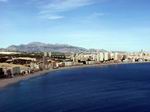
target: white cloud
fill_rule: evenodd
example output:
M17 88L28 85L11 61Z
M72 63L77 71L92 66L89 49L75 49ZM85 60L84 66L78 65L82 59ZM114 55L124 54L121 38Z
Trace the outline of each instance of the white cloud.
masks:
M95 12L89 16L89 19L98 18L103 16L107 14L99 12Z
M45 18L50 20L54 20L63 19L64 17L65 16L53 15L46 15L44 16L43 14L42 18Z
M90 14L89 13L86 17L85 15L81 21L82 23L87 24L95 22L96 20L100 20L103 16L109 16L109 14L107 13L98 12L94 12Z
M65 18L62 16L56 15L52 15L48 17L47 18L47 19L54 20Z
M50 0L46 1L42 1L44 2L39 1L38 4L41 4L38 7L40 11L39 14L41 18L41 16L48 17L47 19L62 19L63 17L64 16L59 16L62 12L66 12L77 9L78 8L90 5L95 3L96 0ZM37 1L39 0L35 0L33 1ZM50 16L47 16L48 15Z
M7 2L9 0L0 0L0 2Z
M104 16L105 14L106 13L94 12L92 15L92 16L97 17Z
M68 11L81 7L85 6L90 5L92 4L94 0L53 0L53 1L49 3L42 6L41 7L42 11L41 9L41 13L57 13L61 12Z
M103 16L107 15L107 14L99 12L95 12L91 14L85 19L88 21L92 21L90 20L96 19Z

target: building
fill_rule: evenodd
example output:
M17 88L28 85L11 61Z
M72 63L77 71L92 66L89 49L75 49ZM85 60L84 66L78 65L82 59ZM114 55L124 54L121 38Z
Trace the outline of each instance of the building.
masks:
M35 70L35 71L40 69L39 64L35 63L31 62L33 63L30 63L30 68L31 70Z
M65 66L65 67L69 67L74 65L74 63L70 61L67 61L63 62Z
M101 52L100 55L100 61L103 62L104 60L104 53Z
M0 53L1 54L8 55L21 54L20 52L11 52L3 51L1 52Z
M109 59L109 54L110 53L106 52L104 54L104 61L108 61Z
M51 56L51 58L58 59L65 59L66 57L64 53L54 52L50 54Z
M103 52L99 52L98 54L97 52L96 58L97 56L96 61L99 62L103 62L104 60L104 53Z
M48 57L51 57L52 55L52 53L50 52L48 52Z
M114 53L114 60L117 61L118 59L118 53Z
M20 67L13 67L12 70L12 74L14 75L18 75L22 72L21 71Z
M44 57L48 57L48 52L44 52Z

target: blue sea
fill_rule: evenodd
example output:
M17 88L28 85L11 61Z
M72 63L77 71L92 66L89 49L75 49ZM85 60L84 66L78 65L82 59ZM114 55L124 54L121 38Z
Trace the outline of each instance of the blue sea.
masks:
M150 64L149 63L145 64L132 64L116 65L112 65L101 67L94 67L78 68L55 71L49 73L45 75L34 78L17 83L0 90L0 112L150 112Z

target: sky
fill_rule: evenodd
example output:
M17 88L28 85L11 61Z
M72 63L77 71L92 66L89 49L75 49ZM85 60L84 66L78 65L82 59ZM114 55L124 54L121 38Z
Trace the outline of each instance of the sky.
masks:
M0 0L0 47L3 48L7 47L13 44L17 45L22 44L26 44L32 42L41 42L55 44L67 44L87 48L91 48L111 50L130 51L139 51L142 49L146 51L150 51L150 4L150 0Z

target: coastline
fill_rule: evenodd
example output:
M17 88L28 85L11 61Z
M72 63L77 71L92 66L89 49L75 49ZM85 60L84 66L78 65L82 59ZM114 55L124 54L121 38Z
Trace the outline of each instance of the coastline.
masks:
M57 69L53 69L45 70L33 73L28 75L22 76L18 76L13 78L5 79L0 79L0 89L4 88L8 86L19 82L24 80L28 80L28 79L40 76L45 75L50 72L63 70L68 69L80 68L95 67L100 67L114 65L129 64L139 64L146 63L150 63L150 62L133 62L135 63L131 62L133 63L104 63L100 64L86 65L81 65L66 67L59 68Z

